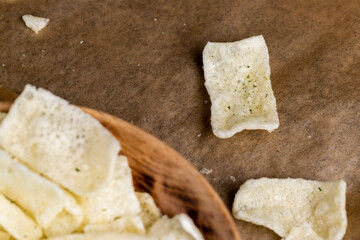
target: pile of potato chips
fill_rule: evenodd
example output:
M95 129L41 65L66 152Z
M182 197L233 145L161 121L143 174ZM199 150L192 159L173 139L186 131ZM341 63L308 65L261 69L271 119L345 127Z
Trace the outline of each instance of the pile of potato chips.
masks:
M86 239L154 239L169 240L173 239L200 240L204 238L191 219L184 213L171 218L163 216L148 193L134 192L131 171L126 157L118 155L121 148L119 143L99 122L66 101L45 90L28 85L13 105L8 114L0 114L0 240L7 239L33 240L40 239L67 240Z

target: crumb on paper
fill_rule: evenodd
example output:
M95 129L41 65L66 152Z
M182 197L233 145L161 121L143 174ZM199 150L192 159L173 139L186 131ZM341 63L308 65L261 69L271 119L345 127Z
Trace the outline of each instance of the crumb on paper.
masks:
M229 177L232 182L235 182L236 178L233 176L231 176Z
M207 175L211 173L212 173L213 170L211 169L204 168L200 170L201 175L202 174L206 174Z
M51 19L46 18L38 17L32 15L26 14L28 15L23 15L22 18L25 23L25 25L31 29L37 34L38 34L38 32L47 26L50 20Z

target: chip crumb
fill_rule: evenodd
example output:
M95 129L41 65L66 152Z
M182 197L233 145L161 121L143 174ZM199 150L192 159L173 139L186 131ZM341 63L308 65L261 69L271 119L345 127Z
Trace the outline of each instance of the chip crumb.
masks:
M213 170L212 169L202 168L200 171L201 174L206 174L207 175L211 173L212 173Z
M38 17L32 15L26 14L28 15L23 15L22 18L25 23L25 25L35 32L37 35L38 33L38 32L47 26L50 20L51 19L46 18Z
M233 176L231 176L229 177L232 182L235 182L236 178Z

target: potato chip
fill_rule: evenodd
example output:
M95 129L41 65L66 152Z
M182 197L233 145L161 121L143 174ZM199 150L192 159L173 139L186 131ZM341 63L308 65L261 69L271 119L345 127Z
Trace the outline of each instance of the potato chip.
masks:
M125 232L130 233L134 233L145 234L145 228L140 216L126 216L106 223L94 224L90 224L85 226L84 228L84 232L87 233L103 233L110 232L123 233Z
M65 235L70 233L78 229L82 223L84 214L83 215L83 210L77 203L74 198L70 193L66 193L66 196L64 208L57 216L52 222L49 227L48 227L44 230L44 234L49 237L52 236L56 236Z
M41 227L45 228L49 226L50 224L63 209L66 196L63 190L58 185L35 173L22 164L14 160L4 151L0 150L0 192L30 213Z
M90 234L83 234L77 233L79 234L73 234L65 236L55 237L49 238L46 240L160 240L157 238L151 237L144 235L127 233L123 234L114 233L110 233Z
M115 137L96 120L76 107L71 105L66 101L43 89L37 89L33 86L27 85L23 92L16 100L5 119L0 126L0 145L7 151L18 158L32 169L46 176L74 193L81 195L89 195L93 194L104 186L112 176L113 166L120 148L119 144Z
M297 239L296 236L308 236L314 239L328 239L335 240L342 239L345 233L347 225L347 221L345 205L346 183L343 181L323 182L300 179L276 179L262 178L256 180L252 179L243 184L236 195L233 206L233 214L235 218L251 222L271 229L280 236L291 239Z
M270 132L279 127L279 121L276 109L276 102L271 85L270 74L269 56L267 47L263 36L257 36L231 43L216 43L208 42L203 51L203 58L205 81L205 85L210 97L212 103L211 110L211 124L215 135L221 138L228 138L245 129L264 129Z
M162 240L204 240L204 239L201 233L195 225L191 218L185 214L180 214L170 218L164 216L156 221L154 225L150 228L149 232L149 236L156 237Z
M26 26L33 30L36 34L45 27L46 27L50 20L47 18L38 17L31 15L23 15L22 18L25 23Z
M39 226L29 217L18 207L7 199L2 195L0 193L0 226L8 232L12 236L16 239L21 240L36 240L41 238L42 232Z
M84 224L105 223L115 219L115 218L125 216L140 214L140 205L134 191L131 172L126 156L120 156L115 160L114 173L112 178L107 185L96 194L96 195L88 197L78 197L78 201L84 210Z
M159 208L156 205L152 197L149 193L143 192L136 192L136 195L140 203L141 209L140 217L141 217L143 223L146 228L150 227L155 221L161 217L161 212Z

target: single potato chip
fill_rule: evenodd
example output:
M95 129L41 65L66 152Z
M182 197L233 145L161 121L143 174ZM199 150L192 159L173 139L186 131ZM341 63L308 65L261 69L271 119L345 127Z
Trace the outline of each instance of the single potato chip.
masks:
M64 208L57 216L52 222L49 227L48 227L44 230L44 234L49 237L54 236L59 236L69 234L78 229L83 222L84 215L82 207L79 206L72 195L71 194L66 192L66 196Z
M50 224L62 210L64 208L64 204L66 197L65 192L59 186L43 177L30 170L22 164L12 159L7 153L0 149L0 193L4 194L5 196L15 202L32 215L39 225L44 228L47 228Z
M88 234L82 234L78 233L80 234L71 234L71 235L56 237L46 239L49 240L160 240L157 238L151 237L144 235L127 233L123 234L113 233L108 233Z
M162 240L204 240L203 236L189 216L185 214L179 214L170 219L166 215L156 221L154 225L150 228L149 232L149 236L156 237Z
M7 151L18 158L32 169L48 177L77 195L91 195L102 188L112 176L113 167L120 148L119 142L96 120L76 107L71 105L66 101L41 88L37 89L33 86L27 85L22 94L18 97L0 126L0 145Z
M39 226L29 217L18 207L7 199L2 195L0 193L0 226L8 232L12 236L16 239L21 240L37 240L41 238L42 232Z
M38 32L47 26L50 20L47 18L38 17L31 15L23 15L22 18L25 23L25 25L31 29L37 34L38 34Z
M267 47L263 36L257 36L231 43L218 43L208 42L203 51L203 58L205 81L205 85L210 97L212 103L211 110L211 123L214 134L220 138L228 138L245 129L264 129L270 132L279 127L279 121L276 109L276 102L271 85L270 74L269 56Z
M346 183L343 181L323 182L300 179L276 179L262 178L257 180L252 179L245 182L240 188L235 197L233 208L233 214L235 218L264 226L271 229L280 236L289 239L297 239L296 236L309 236L313 239L328 239L335 240L342 239L345 233L347 225L347 219L345 206L346 190Z
M86 225L84 228L84 232L87 233L104 233L108 232L125 233L134 233L145 234L146 231L143 223L140 216L125 216L107 223L93 224Z
M161 217L161 212L159 208L156 205L152 197L149 193L143 192L136 192L136 195L140 203L141 209L141 211L140 216L145 227L146 228L150 227L155 221Z
M136 215L140 213L140 205L134 191L131 172L126 156L119 156L115 162L114 172L112 178L104 188L99 191L96 195L88 197L78 197L78 201L84 210L84 224L106 223L113 220L118 217L133 215Z

